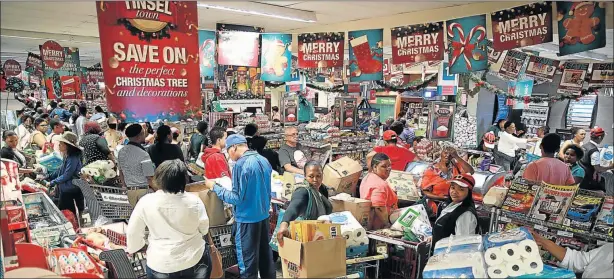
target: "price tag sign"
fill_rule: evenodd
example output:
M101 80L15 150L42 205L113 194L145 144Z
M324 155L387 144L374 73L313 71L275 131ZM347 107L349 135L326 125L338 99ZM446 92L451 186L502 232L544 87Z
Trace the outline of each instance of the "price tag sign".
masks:
M534 227L534 229L547 232L548 231L547 227L541 225L535 224Z
M557 235L563 236L566 237L573 237L573 233L565 231L560 231L560 229L557 233Z

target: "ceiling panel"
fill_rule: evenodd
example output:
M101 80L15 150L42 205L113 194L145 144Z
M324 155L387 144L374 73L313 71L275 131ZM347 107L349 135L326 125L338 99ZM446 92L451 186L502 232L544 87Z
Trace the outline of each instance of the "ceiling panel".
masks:
M300 3L305 1L253 1L256 2L266 4L274 5L278 6L282 6L284 7Z

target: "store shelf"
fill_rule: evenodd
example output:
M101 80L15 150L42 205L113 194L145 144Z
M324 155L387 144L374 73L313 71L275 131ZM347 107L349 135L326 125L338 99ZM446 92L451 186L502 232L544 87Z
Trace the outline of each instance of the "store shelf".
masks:
M28 223L27 221L23 221L23 222L10 223L8 226L9 231L13 231L18 230L25 229L28 227Z
M537 230L554 233L559 236L570 237L578 236L586 238L600 240L610 242L614 242L614 237L608 235L596 233L564 226L560 224L553 223L540 220L534 219L522 214L501 210L499 216L499 220L503 222L508 222L512 221L516 223L520 223L522 225L529 226Z

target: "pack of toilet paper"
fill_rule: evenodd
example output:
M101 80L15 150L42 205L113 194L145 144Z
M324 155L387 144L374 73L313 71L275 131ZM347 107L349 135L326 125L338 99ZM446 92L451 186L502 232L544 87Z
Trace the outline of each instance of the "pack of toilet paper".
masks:
M341 212L336 212L329 215L320 216L318 220L328 221L332 223L341 225L341 233L346 239L346 247L351 247L368 245L369 241L365 229L352 214L350 211L343 211Z
M108 160L99 160L91 163L81 168L81 173L92 177L97 183L101 183L109 179L115 178L117 176L117 172L114 169L115 165L112 161Z
M49 154L43 154L40 156L35 159L37 159L37 163L45 167L48 174L51 174L56 171L61 167L63 160L61 156L61 155L56 152L53 152Z
M435 255L439 254L448 253L471 253L480 252L480 253L484 251L483 243L483 239L481 235L454 235L440 240L435 244L434 251Z
M487 267L487 272L490 278L499 278L516 277L529 274L538 274L544 270L544 265L539 253L539 249L530 232L525 228L522 227L502 232L488 234L484 239L484 246L486 250L484 253L484 257Z
M430 257L423 271L423 278L487 278L487 272L484 265L484 258L482 252L471 252L469 253L445 253L434 255Z

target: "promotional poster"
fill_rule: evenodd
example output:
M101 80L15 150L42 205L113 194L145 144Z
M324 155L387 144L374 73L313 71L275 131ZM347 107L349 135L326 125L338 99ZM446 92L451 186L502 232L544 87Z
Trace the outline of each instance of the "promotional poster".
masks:
M44 43L45 44L38 46L41 54L41 58L45 64L42 66L51 69L58 69L62 67L66 59L65 54L64 48L58 43L54 41L49 40Z
M606 87L610 88L614 87L614 63L592 63L592 71L589 82L589 86Z
M30 52L29 51L25 67L25 71L26 71L34 75L41 77L43 76L43 69L42 71L43 64L42 60L40 56L40 55Z
M261 80L261 75L260 68L252 67L245 67L225 66L221 65L217 67L218 75L219 99L223 100L244 99L264 99L264 81Z
M392 60L394 64L421 62L430 61L438 61L443 59L443 55L445 51L444 40L444 22L436 22L434 23L421 24L391 28L392 56Z
M11 59L9 59L4 62L3 67L6 77L10 77L19 75L22 71L22 67L18 61Z
M496 117L495 122L499 121L501 119L507 119L509 111L509 107L507 104L507 99L505 95L497 95L497 113Z
M530 97L532 93L533 85L533 80L529 79L518 81L508 81L508 93L518 97ZM514 109L525 109L526 104L522 101L517 101L514 106Z
M589 63L574 63L566 62L564 65L564 69L562 74L560 83L558 88L557 93L564 94L580 95L584 81L586 75L589 67Z
M200 76L209 81L214 81L214 76L216 64L216 31L198 30L199 46L199 54Z
M260 42L260 33L253 32L231 31L218 31L218 65L225 65L238 66L259 67Z
M322 68L341 67L343 66L344 54L345 32L330 32L326 33L303 33L298 35L298 68Z
M553 40L552 15L552 2L539 2L491 13L493 41L494 48L499 51L507 50L550 42Z
M487 44L488 58L488 63L491 64L495 64L501 57L504 52L505 51L498 51L494 49L492 41L487 39L486 42L487 40L486 46Z
M513 50L509 50L506 54L501 65L501 68L499 69L499 73L504 76L510 79L517 79L519 75L522 71L523 66L528 55L526 53Z
M529 58L529 62L526 70L525 71L525 75L531 78L545 80L549 82L552 82L557 69L559 68L560 61L555 60L547 58L536 56L531 55Z
M292 80L292 55L291 50L292 38L292 34L274 34L270 33L261 35L262 43L261 63L260 66L262 70L261 80L265 81L288 82Z
M125 122L144 121L154 121L159 118L173 121L195 117L201 114L201 107L198 24L197 9L196 2L162 1L134 1L120 2L98 1L97 10L107 103L109 111L118 114Z
M557 11L559 42L559 49L560 55L566 55L604 47L606 46L606 27L605 8L606 2L557 2Z
M284 94L283 103L283 118L282 122L286 125L297 125L298 123L298 95L294 94Z
M488 68L488 59L486 33L486 19L485 15L478 15L468 17L450 20L446 21L447 29L447 37L449 41L448 48L448 54L451 74L466 73L484 70Z
M44 63L43 68L44 75L43 76L44 84L46 88L48 99L81 99L81 72L79 52L79 48L74 48L64 47L61 55L54 52L51 56L46 56L45 53L50 54L50 51L46 51L45 45L40 46ZM62 57L62 62L58 64L54 62L61 61L54 58ZM56 69L55 65L62 65Z
M353 82L377 80L383 80L383 29L374 29L368 30L352 31L348 32L349 61L350 77L350 81Z
M454 121L455 107L455 103L434 101L436 102L431 102L431 112L429 115L429 128L427 133L430 140L435 141L443 140L443 141L451 139L453 133L452 129Z

